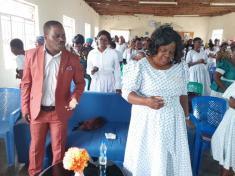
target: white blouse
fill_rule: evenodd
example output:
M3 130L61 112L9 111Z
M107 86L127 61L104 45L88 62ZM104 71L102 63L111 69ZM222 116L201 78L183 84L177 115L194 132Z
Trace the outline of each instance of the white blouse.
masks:
M186 63L195 62L199 61L200 59L204 59L206 63L207 61L208 63L208 58L206 53L205 51L201 49L199 53L194 50L190 50L187 55L186 58Z

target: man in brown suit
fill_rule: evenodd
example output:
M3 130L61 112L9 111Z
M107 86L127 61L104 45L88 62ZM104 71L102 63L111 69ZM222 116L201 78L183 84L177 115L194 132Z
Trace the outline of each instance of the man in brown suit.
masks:
M45 45L31 50L27 51L25 57L25 64L23 76L21 84L21 91L22 110L23 116L30 124L31 142L30 147L29 158L30 162L28 171L30 176L37 175L42 169L46 136L50 129L53 158L53 164L60 162L63 158L65 150L66 135L67 129L67 122L77 104L84 89L85 84L82 69L80 65L78 57L65 50L65 43L66 41L64 29L61 23L57 21L49 21L44 24L44 29ZM70 94L70 89L71 81L74 81L75 85L74 91Z

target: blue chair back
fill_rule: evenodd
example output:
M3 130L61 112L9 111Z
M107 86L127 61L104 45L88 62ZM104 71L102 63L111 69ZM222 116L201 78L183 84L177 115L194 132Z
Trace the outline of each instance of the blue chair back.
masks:
M20 107L20 90L16 88L0 88L0 138L4 139L5 144L7 159L8 166L11 166L15 164L15 150L13 128L16 122L20 117L21 116Z
M205 122L214 127L217 127L221 121L223 117L226 110L226 101L223 99L215 97L205 96L199 96L201 97L197 97L193 98L192 102L193 114L195 118L202 122L202 121Z
M8 118L9 118L11 113L17 109L20 108L20 90L17 88L0 88L0 121L8 121L7 117Z
M69 128L74 127L72 126L77 125L78 122L90 119L95 117L100 116L106 119L106 121L117 122L128 122L129 124L131 113L131 105L123 99L121 95L116 93L109 93L89 92L84 92L81 97L80 101L73 114L69 122Z

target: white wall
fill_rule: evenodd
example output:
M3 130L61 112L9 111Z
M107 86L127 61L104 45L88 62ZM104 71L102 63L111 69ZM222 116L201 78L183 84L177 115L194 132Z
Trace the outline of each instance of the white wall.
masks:
M131 39L132 38L137 35L138 36L144 36L145 32L149 32L150 35L154 29L154 28L149 25L149 21L153 20L157 22L166 23L173 23L173 26L175 30L185 32L194 32L194 37L201 37L203 40L207 38L208 27L209 17L162 17L150 15L146 15L122 16L106 16L106 15L100 17L100 29L105 29L109 31L112 29L121 29L130 30Z
M235 40L235 13L231 13L226 15L221 16L211 17L209 21L208 37L207 39L209 40L211 38L212 32L214 29L224 29L223 39L225 40L229 40L231 39Z
M76 27L75 32L76 33L80 33L84 35L85 22L90 23L91 25L91 34L93 37L94 31L94 27L97 26L99 27L99 15L88 5L82 0L71 0L67 1L63 0L25 0L28 2L34 4L38 6L39 26L39 33L42 34L42 28L44 23L49 20L57 20L61 22L63 22L63 15L69 16L70 17L75 18ZM18 87L18 82L15 78L15 69L6 70L5 67L2 48L1 37L0 38L0 73L0 87ZM1 34L1 28L0 30L0 36Z

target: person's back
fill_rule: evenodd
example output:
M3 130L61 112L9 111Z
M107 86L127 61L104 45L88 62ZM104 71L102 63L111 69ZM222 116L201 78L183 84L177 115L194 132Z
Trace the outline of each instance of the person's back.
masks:
M16 72L16 78L18 79L22 79L24 66L24 56L25 54L23 42L20 39L16 38L10 41L11 52L16 56L16 67L17 65Z

